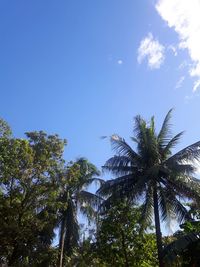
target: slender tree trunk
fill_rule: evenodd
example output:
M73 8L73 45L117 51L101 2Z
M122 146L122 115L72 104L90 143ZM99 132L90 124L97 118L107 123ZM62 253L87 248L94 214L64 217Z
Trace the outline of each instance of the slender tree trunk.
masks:
M156 233L157 247L158 253L159 267L164 267L162 245L162 235L160 225L159 211L158 200L157 189L155 185L153 193L154 207L154 211L155 223Z
M64 220L62 223L61 230L61 234L59 244L60 255L59 260L59 267L63 267L63 259L64 249L65 241L66 229L65 227L66 221L65 217Z
M64 245L64 241L65 237L66 236L62 235L61 243L60 246L61 244L60 249L60 256L59 263L59 267L63 267L63 259Z

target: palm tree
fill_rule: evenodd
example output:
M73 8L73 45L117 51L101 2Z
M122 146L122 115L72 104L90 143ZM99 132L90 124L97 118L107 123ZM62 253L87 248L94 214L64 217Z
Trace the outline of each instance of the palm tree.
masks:
M79 158L75 163L71 163L67 169L65 173L66 181L63 186L61 194L60 201L66 205L60 210L59 224L60 234L59 246L60 252L59 266L62 267L63 265L63 256L64 252L69 256L70 256L74 248L78 246L79 234L79 228L77 216L77 211L79 210L90 219L91 219L95 216L95 212L94 208L98 205L99 197L96 195L87 191L87 187L92 183L96 181L101 183L101 179L94 177L100 174L96 167L84 158Z
M117 154L109 159L103 167L105 171L109 171L118 178L109 180L101 186L98 192L103 196L108 197L104 203L104 207L110 207L116 198L121 199L127 198L134 203L139 200L143 205L142 218L141 225L143 226L152 220L152 216L154 212L155 228L156 232L159 266L164 266L163 260L162 241L160 222L168 220L172 215L176 214L176 218L181 222L188 218L187 210L181 202L181 200L190 199L194 199L200 203L200 183L193 175L195 168L193 164L193 160L199 160L200 154L200 141L193 144L187 147L173 155L171 151L178 142L183 133L182 132L172 137L170 129L170 120L172 110L170 110L165 117L163 124L159 133L155 133L154 117L152 117L150 122L148 123L139 116L135 117L134 137L131 137L132 141L137 145L135 150L125 142L125 140L116 135L111 136L111 143Z

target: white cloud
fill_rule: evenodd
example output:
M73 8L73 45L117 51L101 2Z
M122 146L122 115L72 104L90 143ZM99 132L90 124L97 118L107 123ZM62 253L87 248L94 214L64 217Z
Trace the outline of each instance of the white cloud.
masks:
M194 92L200 87L200 79L198 80L194 83L193 89L193 93Z
M158 69L164 61L164 53L165 49L163 45L160 44L158 40L153 37L152 33L150 33L142 40L138 49L138 55L137 59L139 64L141 64L144 59L147 59L148 65L151 69Z
M198 79L194 85L193 91L195 91L200 85L198 81L200 80L200 0L191 0L193 1L185 0L157 0L156 8L162 19L166 21L169 27L174 29L177 33L179 37L179 49L187 49L193 65L190 66L189 73L192 77L197 77Z
M181 87L185 79L184 75L183 77L182 75L179 80L178 80L176 84L175 89L177 89Z

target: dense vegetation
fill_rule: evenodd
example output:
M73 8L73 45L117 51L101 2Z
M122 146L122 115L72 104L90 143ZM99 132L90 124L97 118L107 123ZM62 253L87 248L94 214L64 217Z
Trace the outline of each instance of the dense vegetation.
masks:
M135 267L168 266L199 266L200 258L200 181L193 176L195 171L194 162L200 159L200 142L195 143L173 155L172 151L182 135L171 136L170 123L171 109L166 117L158 135L155 130L154 118L147 122L138 115L135 119L135 125L131 140L134 144L132 148L123 138L116 135L111 136L111 143L116 154L105 163L102 171L108 171L113 175L113 179L105 181L101 178L101 174L93 164L83 157L71 162L64 162L63 153L68 141L60 139L58 135L48 135L43 132L28 132L25 139L14 138L10 128L4 120L0 120L0 264L6 264L10 266L54 267L73 266L131 266ZM180 229L171 236L163 237L161 233L161 222L168 222L176 219L180 225ZM99 187L96 194L89 191L91 184L96 182ZM84 219L80 220L80 214L84 215Z

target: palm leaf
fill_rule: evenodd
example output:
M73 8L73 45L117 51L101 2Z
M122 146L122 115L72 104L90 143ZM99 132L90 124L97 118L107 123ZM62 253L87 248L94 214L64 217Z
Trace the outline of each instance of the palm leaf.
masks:
M153 192L151 188L150 189L146 191L145 197L145 201L142 206L142 211L140 221L141 231L145 230L147 225L150 225L152 221L153 209Z
M177 144L184 133L183 131L179 133L170 140L165 146L163 150L163 154L166 155L170 154L172 148L174 148Z
M197 142L183 149L175 154L166 161L170 162L169 161L186 162L195 160L199 161L200 157L200 141Z
M131 175L127 175L125 176L119 177L115 179L112 179L107 181L101 186L99 190L97 190L97 193L104 196L108 195L113 192L117 190L115 189L122 187L127 184L131 185L132 184L133 176Z
M200 235L197 233L190 233L181 237L177 240L174 241L165 247L163 251L165 261L169 263L169 264L173 264L173 263L178 255L181 255L189 245L200 240Z
M166 181L162 180L165 185L171 190L174 190L178 196L182 197L182 198L186 197L189 199L195 199L199 204L200 202L200 183L195 181L193 178L193 177L186 175L180 175L182 176L174 177L176 178L170 176L165 180Z
M94 208L98 207L98 206L103 199L103 198L100 197L100 196L87 191L82 190L82 191L77 193L75 197L76 201L77 200L79 204L79 206L88 205L89 205Z
M130 161L134 163L137 162L141 159L140 158L138 154L125 142L125 140L119 137L120 138L115 138L111 137L111 143L112 147L120 156L124 156L128 157Z
M165 188L163 188L160 186L158 191L159 193L158 198L159 204L159 208L161 212L161 217L162 221L168 221L169 223L169 218L171 218L173 211L172 213L172 209L173 209L170 201L169 200L169 196L166 195Z
M168 161L166 162L165 163L166 168L167 166L166 170L171 170L167 172L169 176L171 171L172 175L172 176L185 175L190 175L196 171L195 165L194 167L192 164L182 163L180 163L176 161Z
M126 176L117 178L114 180L107 181L104 185L104 188L99 188L101 189L97 192L104 196L107 196L106 200L102 202L101 207L103 207L103 209L112 207L113 204L118 200L128 200L133 203L137 201L137 200L141 200L142 202L142 197L144 193L146 183L148 182L148 176L144 176L136 177L134 181L132 175L128 175Z
M123 175L128 174L133 171L133 164L129 157L125 156L115 156L113 157L112 157L107 161L106 162L104 166L103 165L103 170L112 172L115 175Z
M171 116L173 109L170 109L165 118L160 131L158 135L158 143L161 148L165 147L168 142L168 141L171 137L171 132L170 128L171 124L169 123L171 118Z
M82 187L85 189L87 189L90 185L94 183L96 186L100 186L104 184L105 182L105 180L100 178L95 177L93 178L88 178L87 181L85 181Z
M176 193L174 190L166 188L163 189L159 191L163 193L160 194L162 201L160 202L162 209L162 216L163 220L165 220L170 217L171 214L176 215L176 220L181 223L182 222L187 219L191 219L192 218L188 215L188 211L181 203L176 197ZM164 204L163 206L162 202L163 200Z

